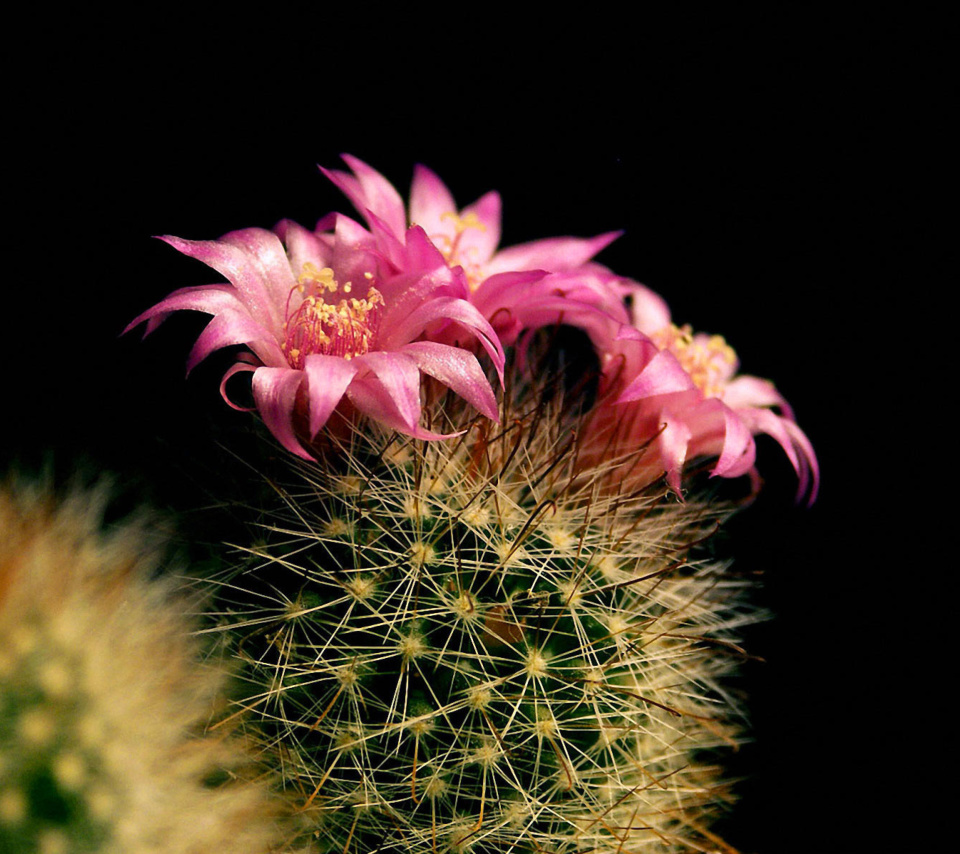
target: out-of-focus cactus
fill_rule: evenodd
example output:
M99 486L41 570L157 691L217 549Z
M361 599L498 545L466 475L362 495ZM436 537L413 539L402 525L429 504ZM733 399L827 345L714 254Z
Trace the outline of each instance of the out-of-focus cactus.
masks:
M315 823L314 842L320 852L405 854L547 854L705 851L725 848L708 825L730 796L713 749L735 743L737 711L720 682L738 656L737 630L757 615L742 601L743 584L718 564L698 559L697 547L717 524L718 505L679 501L659 485L626 495L617 485L622 460L588 470L578 467L577 419L528 391L503 411L500 426L477 419L448 398L426 410L434 429L467 429L461 439L431 442L357 434L315 465L305 464L278 491L285 503L243 568L220 578L220 627L233 637L251 687L243 706L259 712L261 733L278 758L288 792Z
M108 535L99 531L103 493L80 493L59 505L41 491L0 489L0 852L163 854L266 854L282 843L275 805L265 784L249 776L254 766L242 739L219 730L204 734L225 683L223 671L202 663L182 603L171 600L169 586L149 579L154 564L135 525L125 525Z

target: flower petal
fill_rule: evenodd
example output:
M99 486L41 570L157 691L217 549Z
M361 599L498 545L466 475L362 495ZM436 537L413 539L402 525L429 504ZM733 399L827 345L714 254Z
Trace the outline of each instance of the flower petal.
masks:
M288 295L296 280L286 253L278 236L272 231L259 228L248 228L228 233L221 238L222 242L236 247L245 253L249 263L256 269L268 292L271 313L277 325L273 331L278 332L283 319L282 314Z
M623 391L617 400L618 404L670 393L689 391L697 388L676 357L667 350L657 352L641 371Z
M777 414L768 409L745 408L737 410L737 414L744 419L753 433L764 433L774 438L783 449L797 474L799 482L797 497L798 502L809 490L808 506L815 501L819 487L819 464L811 443L804 433L793 420Z
M298 390L305 376L303 372L288 368L260 367L253 374L252 389L257 408L267 427L287 450L302 458L309 460L315 459L302 446L296 436L292 423Z
M198 364L215 350L232 345L246 344L268 365L279 367L286 366L286 361L276 341L269 332L247 314L232 310L225 310L214 316L198 337L189 355L187 362L187 375Z
M246 251L226 240L229 235L219 241L191 241L168 235L160 238L182 253L201 261L225 276L236 289L240 298L253 318L275 335L279 334L281 321L279 307L272 298L271 288L265 280L262 271L256 263L252 262Z
M665 410L659 418L661 428L656 441L656 447L659 453L660 461L667 476L667 482L670 487L677 495L682 497L681 484L681 475L692 433L688 425L680 418L673 416L670 412Z
M558 237L521 244L499 251L486 266L487 275L499 272L522 270L541 269L557 272L570 271L584 264L623 233L616 231L599 235L593 238Z
M447 229L443 220L444 214L455 213L457 209L453 196L440 178L432 170L418 163L415 167L411 189L409 206L410 222L423 228L427 234L433 234Z
M632 325L645 334L650 335L670 325L671 321L670 311L665 300L648 287L636 282L627 280L621 284L623 293L630 301L630 312Z
M304 372L307 378L307 393L309 404L309 424L310 438L314 438L327 421L338 404L358 371L358 367L352 362L340 357L317 354L311 354L304 359Z
M467 257L471 262L485 266L493 256L501 238L501 198L498 192L492 191L487 193L475 202L462 210L461 217L466 218L472 213L483 228L470 228L463 232L458 254Z
M475 356L471 353L460 348L429 341L421 341L402 346L401 351L415 361L420 370L440 381L493 421L499 422L499 413L495 396L488 380Z
M295 276L299 277L306 263L314 263L319 269L328 266L332 263L331 255L328 245L315 234L292 220L282 219L273 229L286 247L289 258L289 265ZM291 283L284 297L284 306L289 291L293 284Z
M711 476L736 477L747 473L753 467L756 456L756 447L749 426L732 410L721 401L714 398L703 402L702 409L718 412L723 421L723 440L718 460L711 472Z
M403 431L408 433L417 427L421 413L420 396L420 372L413 359L398 352L372 352L355 359L362 369L348 391L348 395L357 407L374 419L396 427L398 423L403 426Z
M240 372L254 372L258 369L257 365L242 361L230 367L225 373L221 381L220 388L221 397L228 406L238 411L255 411L257 407L248 407L235 404L229 397L226 391L226 387L229 380L235 375Z
M476 337L492 359L502 383L505 358L501 344L493 328L478 310L465 300L451 297L436 297L416 307L402 319L397 318L390 328L385 315L383 325L388 327L388 332L381 338L380 345L383 350L395 350L419 336L429 324L439 320L446 320L458 324Z
M749 407L756 407L779 406L787 418L793 419L792 409L787 402L779 393L771 381L749 375L742 375L736 377L724 386L723 399L728 405L737 410Z
M402 198L390 182L381 174L359 159L343 153L342 158L353 171L353 176L340 171L328 170L321 166L321 170L350 200L361 215L365 216L368 211L383 221L398 239L402 236L406 228L406 216Z
M144 321L149 321L144 333L145 338L171 313L179 310L193 310L214 314L229 310L245 312L246 307L237 294L236 290L231 285L210 285L204 286L183 288L173 292L163 300L138 316L128 324L121 334L125 334Z

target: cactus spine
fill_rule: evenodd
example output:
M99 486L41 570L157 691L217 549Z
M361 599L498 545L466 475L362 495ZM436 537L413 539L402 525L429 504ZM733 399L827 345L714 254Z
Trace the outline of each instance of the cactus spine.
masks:
M242 706L258 710L267 749L276 754L289 793L314 823L315 850L345 854L548 854L701 851L727 848L707 827L728 794L711 751L734 742L736 711L720 683L737 656L736 631L755 616L743 603L741 582L690 550L716 523L717 507L676 500L654 486L629 495L617 489L619 466L611 461L603 470L578 471L575 421L560 405L526 392L505 405L500 426L469 420L449 399L431 407L434 423L467 431L460 439L433 443L356 433L278 488L285 508L267 523L268 535L240 569L220 579L219 626L233 637L252 687Z

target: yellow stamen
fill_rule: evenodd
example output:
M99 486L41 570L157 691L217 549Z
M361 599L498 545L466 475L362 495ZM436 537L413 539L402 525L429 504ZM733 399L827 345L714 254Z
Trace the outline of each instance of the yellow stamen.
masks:
M379 320L380 307L385 303L381 293L370 284L365 299L343 298L336 302L327 302L324 295L337 293L350 294L353 288L353 282L338 283L333 270L329 267L319 268L311 262L306 262L288 301L287 320L284 326L286 337L282 348L293 368L302 368L305 357L313 354L334 355L349 359L368 352L373 342ZM302 296L298 306L291 310L291 302L295 292ZM372 274L364 273L365 278L372 282Z
M695 338L689 325L681 327L671 324L650 335L653 342L662 350L668 350L675 355L684 369L706 397L722 397L731 369L737 362L736 354L721 335L710 336L706 341Z

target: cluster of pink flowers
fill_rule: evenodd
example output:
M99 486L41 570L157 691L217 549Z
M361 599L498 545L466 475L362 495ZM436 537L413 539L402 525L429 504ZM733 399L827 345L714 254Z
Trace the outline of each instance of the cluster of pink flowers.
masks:
M712 474L729 478L756 472L754 434L769 433L782 447L799 475L801 492L815 498L819 476L815 453L787 404L768 381L736 374L736 356L720 336L707 337L674 325L663 300L643 286L620 277L591 259L620 234L613 232L586 239L561 236L498 250L502 202L494 191L461 210L442 181L426 167L416 167L408 208L394 186L366 163L344 155L351 172L321 170L351 201L366 225L336 212L323 217L312 231L286 219L270 230L254 228L229 233L215 242L163 237L174 248L211 266L230 283L180 289L136 318L127 329L145 322L147 334L172 312L188 309L213 315L189 355L188 371L217 348L244 344L249 350L225 373L220 392L230 405L225 383L238 372L251 372L253 399L262 419L286 449L311 459L310 445L335 413L348 419L359 413L402 433L427 440L444 437L421 426L421 375L433 377L489 418L497 420L496 395L476 355L485 353L503 383L504 349L526 333L558 322L583 329L595 347L603 370L600 400L586 422L584 448L598 458L643 448L632 468L634 481L650 482L662 476L679 495L684 465L694 458L717 457Z

